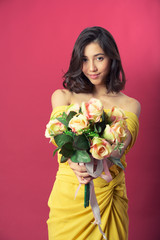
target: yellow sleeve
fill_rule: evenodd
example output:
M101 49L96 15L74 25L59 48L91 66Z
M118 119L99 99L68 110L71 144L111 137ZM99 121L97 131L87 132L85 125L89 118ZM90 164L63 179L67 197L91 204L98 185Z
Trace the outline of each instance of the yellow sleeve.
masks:
M65 112L68 106L57 106L59 107L55 107L52 112L50 118L51 119L53 117L58 117L61 113Z
M127 118L126 122L127 120L128 129L130 132L132 137L131 141L129 145L125 151L122 157L121 156L121 161L124 167L126 168L127 164L126 162L126 158L125 155L127 154L134 144L138 135L139 125L138 117L134 114L135 113L125 111L125 114ZM112 165L110 168L110 172L111 172L113 178L117 175L123 170L116 165Z
M55 118L62 114L64 112L65 112L68 106L57 106L59 107L55 107L52 112L50 117L50 121L52 118ZM53 138L51 141L54 146L55 144L56 148L57 146L55 142Z
M139 122L138 118L135 114L130 112L126 112L127 119L126 122L127 120L128 129L130 132L132 137L131 141L129 145L125 151L125 154L129 152L129 151L133 146L135 142L138 135L139 127Z

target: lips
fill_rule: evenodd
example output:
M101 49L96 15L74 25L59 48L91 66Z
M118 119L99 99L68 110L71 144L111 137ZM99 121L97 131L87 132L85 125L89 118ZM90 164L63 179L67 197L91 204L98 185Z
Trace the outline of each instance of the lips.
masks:
M95 79L99 77L99 74L92 74L90 75L89 73L89 77L92 79Z

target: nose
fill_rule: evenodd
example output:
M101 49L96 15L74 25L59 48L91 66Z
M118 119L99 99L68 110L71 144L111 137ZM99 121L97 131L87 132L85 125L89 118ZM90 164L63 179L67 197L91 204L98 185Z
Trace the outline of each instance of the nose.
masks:
M92 72L93 72L97 71L97 67L94 62L95 61L91 61L89 66L89 70Z

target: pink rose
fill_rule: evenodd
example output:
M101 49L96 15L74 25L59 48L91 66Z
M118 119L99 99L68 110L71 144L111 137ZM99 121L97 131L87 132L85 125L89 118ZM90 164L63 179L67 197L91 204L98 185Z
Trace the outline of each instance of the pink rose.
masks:
M101 101L95 98L90 99L87 103L83 102L82 101L81 107L82 113L86 116L88 120L94 120L92 121L97 122L99 121L101 116L102 116L103 111L103 107Z
M120 142L122 142L126 139L127 135L127 124L125 120L122 120L118 122L112 124L111 127L117 134L118 135L118 139L116 139Z
M91 153L94 158L97 159L101 160L105 158L105 157L109 157L111 154L113 150L112 147L109 142L108 143L105 139L97 137L94 137L92 140L92 142L90 150Z
M108 112L109 120L109 121L113 122L118 121L122 119L126 119L126 117L124 111L122 109L115 106L109 111L111 112Z
M120 141L120 139L118 133L114 130L116 129L112 128L109 124L107 124L105 129L104 130L102 137L103 137L112 144L116 142L116 140Z

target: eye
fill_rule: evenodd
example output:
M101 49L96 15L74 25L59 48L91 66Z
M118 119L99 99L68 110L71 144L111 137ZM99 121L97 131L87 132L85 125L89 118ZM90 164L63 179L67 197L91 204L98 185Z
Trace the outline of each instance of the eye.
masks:
M86 58L82 58L82 62L87 62L89 60Z
M104 57L97 57L98 62L99 61L103 61L104 59Z

